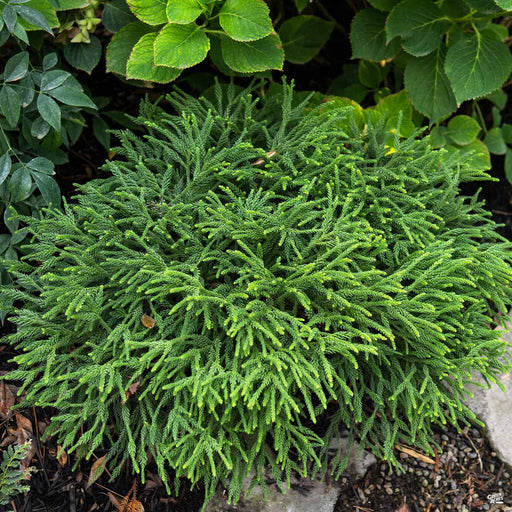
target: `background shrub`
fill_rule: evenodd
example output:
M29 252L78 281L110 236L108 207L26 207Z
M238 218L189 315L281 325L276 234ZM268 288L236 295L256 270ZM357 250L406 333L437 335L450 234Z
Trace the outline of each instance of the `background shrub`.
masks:
M445 160L423 140L396 138L393 148L386 147L387 130L383 119L372 120L361 134L350 108L326 104L313 108L297 102L288 87L258 103L253 93L216 87L214 103L175 92L169 100L181 114L171 115L145 101L138 122L147 131L143 139L126 130L120 133L119 159L104 165L113 176L82 185L78 203L45 212L41 219L20 216L33 236L24 262L13 263L11 272L17 287L1 291L2 301L20 300L14 319L18 331L2 341L17 345L19 369L9 374L9 379L21 379L26 397L21 405L51 405L59 409L46 433L56 435L63 448L87 457L103 446L115 478L127 460L141 472L152 455L165 482L169 465L178 477L205 482L207 500L219 482L230 478L229 497L238 500L242 479L254 468L253 483L265 485L261 469L268 464L277 480L295 470L304 475L321 470L339 475L346 463L343 453L329 455L328 444L345 430L393 467L399 465L392 450L396 442L411 444L431 453L431 425L475 419L461 401L473 371L482 374L489 383L510 366L503 357L506 345L495 326L504 326L511 299L510 245L500 238L478 199L459 195L459 183L488 178L456 154Z

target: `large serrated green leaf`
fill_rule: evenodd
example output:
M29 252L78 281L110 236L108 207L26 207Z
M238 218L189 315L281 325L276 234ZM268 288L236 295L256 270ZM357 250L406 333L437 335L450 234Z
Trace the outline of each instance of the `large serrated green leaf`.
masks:
M394 7L399 1L400 0L368 0L370 5L373 7L382 11L388 12L392 10Z
M404 0L393 9L389 15L386 26L387 36L387 43L397 36L403 36L402 46L410 54L418 57L427 55L437 48L442 41L447 23L449 20L435 4L430 0Z
M490 13L498 11L499 9L496 4L493 0L464 0L466 4L480 12L485 13Z
M389 95L378 102L376 105L365 111L377 113L375 121L386 118L386 125L390 132L395 134L398 123L400 112L402 116L400 128L400 135L403 137L408 137L412 135L415 129L415 125L412 121L412 105L406 91L403 90L398 93Z
M252 41L260 39L270 34L273 29L268 6L261 0L226 0L219 13L219 21L221 26L232 39L239 41Z
M446 52L444 46L440 46L438 49L428 56L410 58L406 66L404 76L405 87L414 106L418 111L426 115L430 118L431 122L435 122L444 118L456 110L457 103L444 69L444 64Z
M177 78L180 74L181 70L163 66L155 66L154 61L154 43L158 33L150 33L143 36L134 47L127 63L127 71L126 76L130 79L146 80L158 83L167 83Z
M446 57L445 70L450 81L458 104L466 100L484 96L500 87L508 77L512 69L512 56L506 44L496 39L495 34L484 30L474 34L465 36L454 45L449 47Z
M500 7L505 10L512 10L512 0L494 0L496 4Z
M353 20L351 30L350 36L352 48L352 57L375 61L385 60L394 57L400 50L401 46L399 38L395 38L386 45L386 32L385 28L386 18L386 14L370 7L357 13Z
M125 76L126 72L127 62L135 45L141 37L152 31L151 27L140 22L136 21L128 24L123 27L113 36L111 41L107 48L106 57L106 68L107 72L113 72Z
M312 59L318 53L328 40L334 27L333 23L314 16L296 16L285 21L281 26L278 31L285 53L286 60L295 63L302 64Z
M196 0L168 0L166 10L167 18L170 23L188 24L196 20L203 12L203 6Z
M273 69L281 70L284 62L284 53L279 36L272 34L264 38L256 41L244 42L236 41L226 37L222 39L221 43L222 55L227 66L235 71L243 73L251 73Z
M167 66L173 68L183 69L194 66L205 59L210 47L210 40L199 26L194 23L188 25L168 24L160 31L155 41L154 48L154 61L156 66Z
M141 21L150 25L159 25L167 23L166 6L165 0L126 0L133 14Z

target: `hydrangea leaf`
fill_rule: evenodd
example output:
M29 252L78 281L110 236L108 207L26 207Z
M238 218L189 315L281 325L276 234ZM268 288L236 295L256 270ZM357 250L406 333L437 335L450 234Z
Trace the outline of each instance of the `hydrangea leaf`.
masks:
M221 26L230 37L238 41L251 41L258 40L270 34L273 29L271 20L269 16L269 7L261 0L226 0L219 13L219 21Z
M128 4L133 14L141 21L150 25L160 25L167 22L166 8L166 4L164 0L128 0Z
M170 23L188 24L196 20L203 12L203 6L196 0L168 0L166 9L167 19Z

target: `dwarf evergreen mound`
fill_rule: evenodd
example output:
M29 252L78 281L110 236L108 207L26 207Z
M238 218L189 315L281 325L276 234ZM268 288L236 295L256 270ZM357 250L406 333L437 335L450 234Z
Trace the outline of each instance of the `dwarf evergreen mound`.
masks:
M308 107L297 102L291 89L258 102L253 91L217 88L214 102L175 92L169 99L180 115L172 115L145 101L138 121L146 135L122 131L116 159L104 165L112 176L82 185L76 204L66 205L64 213L49 209L40 220L22 217L33 237L27 258L11 270L17 289L2 292L6 300L17 298L16 333L3 340L15 344L22 353L15 358L20 368L9 377L24 381L24 405L55 406L59 411L49 428L64 448L88 457L94 449L108 449L107 462L116 477L127 460L138 473L153 459L165 481L169 465L177 476L204 483L209 498L219 482L229 486L230 498L238 499L242 479L253 469L253 484L264 484L263 467L270 466L276 478L296 471L308 475L320 470L338 475L346 463L345 454L329 451L329 443L344 432L396 467L395 443L415 446L431 453L431 425L465 421L474 416L461 402L472 373L481 373L490 384L509 365L502 357L506 348L498 329L511 303L511 245L502 240L478 199L460 196L459 183L489 178L460 159L431 149L427 139L396 140L394 152L384 145L385 134L378 125L358 130L349 108Z

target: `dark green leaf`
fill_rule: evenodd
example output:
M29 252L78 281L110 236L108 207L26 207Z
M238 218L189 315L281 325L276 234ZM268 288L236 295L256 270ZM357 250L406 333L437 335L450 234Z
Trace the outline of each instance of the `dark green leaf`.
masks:
M446 57L445 70L450 81L458 104L466 100L484 96L500 87L508 77L512 69L512 56L506 44L498 40L486 30L482 32L466 36L454 45L449 47Z
M42 62L43 67L43 71L47 71L54 67L57 63L58 62L58 58L57 53L53 52L46 55L43 59L43 64Z
M512 151L509 147L506 152L504 165L505 175L510 184L511 182L512 184Z
M54 165L52 161L46 158L42 157L35 157L29 161L26 165L26 167L32 170L40 172L44 174L51 175L55 174L54 169Z
M61 11L79 9L90 5L89 0L50 0L51 3L56 10Z
M394 7L389 16L386 23L387 39L388 44L394 38L399 35L403 37L402 46L409 53L418 57L424 56L429 54L439 46L443 38L448 19L436 5L432 0L404 0Z
M5 234L1 234L0 237L0 255L4 253L10 245L11 237L11 235Z
M168 24L161 30L156 39L154 45L154 59L155 65L181 69L191 67L201 62L205 59L210 47L210 40L202 30L194 23L187 25Z
M9 184L9 188L13 202L21 201L25 199L30 195L31 191L32 181L31 177L30 172L26 167L22 166L14 170L11 177Z
M502 90L504 89L499 89L485 96L484 99L486 99L490 101L494 104L501 110L505 108L508 98L507 94Z
M284 59L284 52L279 37L273 34L259 40L250 42L240 42L226 37L221 40L222 55L226 64L235 71L243 73L252 73L272 69L282 70Z
M239 41L251 41L258 40L270 34L273 29L268 6L262 0L226 0L219 13L219 21L221 26L232 39Z
M305 9L305 8L308 4L308 1L310 0L295 0L295 4L298 11L300 12Z
M510 124L504 123L501 128L502 128L502 132L504 139L507 144L512 144L512 124Z
M11 210L9 206L7 206L4 211L3 218L6 226L9 230L12 234L13 233L18 229L19 221L17 218L12 218L14 214Z
M17 20L17 14L15 10L10 5L6 5L3 10L2 15L4 21L7 28L11 34L13 33Z
M130 79L137 79L150 81L158 83L167 83L175 79L181 74L181 70L172 68L165 66L155 66L153 51L155 39L157 38L158 33L150 33L143 36L136 44L133 49L127 64L127 71L126 76Z
M334 27L333 23L314 16L296 16L285 21L280 27L278 32L285 52L285 56L288 61L295 63L302 64L312 59L318 53L328 40Z
M41 79L40 89L43 93L56 88L61 85L70 77L70 73L59 69L45 72L42 74Z
M11 170L12 165L11 158L8 152L5 152L0 158L0 185L3 183L9 174Z
M20 115L21 103L21 99L17 92L13 87L8 85L4 85L0 90L0 107L3 114L7 120L9 124L13 127L17 125Z
M456 110L457 103L448 79L444 71L445 48L441 46L430 55L423 57L414 57L409 60L405 70L404 77L405 87L414 106L418 111L426 115L430 118L431 122L435 122L444 118Z
M126 25L136 20L136 19L131 12L125 0L114 0L105 4L102 14L102 23L108 31L113 33L117 32Z
M386 44L386 34L385 30L386 14L372 8L366 8L357 13L353 21L350 36L352 48L352 57L375 61L385 60L394 57L400 50L401 46L399 38L393 40Z
M494 0L496 4L500 7L505 10L512 10L512 0Z
M18 22L15 25L13 33L16 37L24 42L28 45L30 44L28 36L26 31L24 27Z
M120 29L113 37L107 48L106 56L107 60L107 64L106 68L107 72L113 72L125 76L127 63L133 48L140 38L152 30L148 25L136 21L128 24Z
M93 132L96 138L108 152L110 148L110 134L108 133L109 127L105 121L99 117L94 117L93 122Z
M25 5L18 5L14 7L14 8L20 17L21 17L35 27L42 29L49 33L53 35L52 30L48 22L44 16L38 11L32 8Z
M369 61L361 60L359 63L359 80L364 86L375 89L379 86L382 80L382 75L380 66L377 63Z
M28 72L29 56L28 52L24 51L16 54L8 60L5 66L4 75L4 80L7 82L12 82L23 78Z
M61 111L59 105L51 98L45 94L39 94L37 101L37 107L40 114L43 119L58 132L60 132L61 124Z
M499 127L495 127L489 130L484 139L484 143L487 147L490 152L494 154L501 155L506 154L507 148L501 129Z
M50 125L46 121L40 117L38 117L33 121L31 128L31 135L39 140L46 136L50 129Z
M22 107L26 107L30 105L34 99L35 91L35 86L31 75L27 75L24 79L21 80L19 84L20 86L17 92L20 96L21 102Z
M464 0L468 5L472 7L478 11L482 13L490 13L498 11L499 9L496 4L493 0Z
M77 43L67 44L64 48L64 56L68 63L74 67L90 74L99 62L102 54L102 45L99 39L93 35L90 38L90 43Z
M44 174L33 172L32 176L44 199L47 205L51 204L54 208L60 206L61 198L61 194L58 185L54 179Z
M58 87L49 91L47 93L57 100L67 105L85 107L92 108L96 110L97 108L94 102L84 93L75 87L66 83Z

